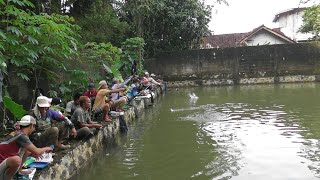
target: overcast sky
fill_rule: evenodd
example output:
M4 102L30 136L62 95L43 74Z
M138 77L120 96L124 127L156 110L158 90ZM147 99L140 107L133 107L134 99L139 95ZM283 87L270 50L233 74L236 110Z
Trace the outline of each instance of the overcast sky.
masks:
M320 3L320 0L314 0L307 4L299 4L300 0L227 0L229 6L222 4L220 5L218 4L214 6L212 14L212 19L209 25L210 30L215 32L214 34L240 33L244 32L248 32L257 27L263 24L270 28L274 28L278 25L272 22L275 15L281 12L291 8L304 7L312 5L314 3ZM216 0L206 0L207 3L211 3Z

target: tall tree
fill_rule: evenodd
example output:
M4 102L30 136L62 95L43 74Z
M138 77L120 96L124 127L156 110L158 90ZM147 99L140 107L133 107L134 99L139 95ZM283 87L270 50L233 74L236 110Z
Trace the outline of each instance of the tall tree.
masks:
M56 14L50 15L45 14L37 15L25 9L34 8L33 4L26 0L7 1L7 4L2 0L0 0L0 4L2 4L4 8L0 8L0 34L0 63L2 72L6 72L7 67L14 67L18 69L17 75L26 80L30 79L31 75L35 77L36 81L39 76L42 72L55 77L59 77L55 70L66 70L65 66L68 62L77 52L76 44L78 35L76 31L79 27L73 24L73 18Z
M314 5L314 6L307 8L304 13L303 18L303 24L301 28L300 29L301 32L307 33L311 33L314 35L315 39L319 40L320 38L320 5Z
M121 22L117 16L113 8L109 2L104 0L95 0L89 1L81 0L77 0L72 4L72 8L70 10L70 15L75 16L76 22L82 29L80 33L83 42L90 42L105 43L110 42L114 45L120 47L122 42L126 40L129 29L129 25L125 22Z
M198 45L198 41L208 30L208 25L211 15L211 7L204 4L204 2L197 0L137 0L136 1L124 0L122 5L123 5L122 11L119 11L119 15L134 28L132 32L137 36L145 38L146 46L146 52L148 56L152 56L162 51L176 50L187 49Z

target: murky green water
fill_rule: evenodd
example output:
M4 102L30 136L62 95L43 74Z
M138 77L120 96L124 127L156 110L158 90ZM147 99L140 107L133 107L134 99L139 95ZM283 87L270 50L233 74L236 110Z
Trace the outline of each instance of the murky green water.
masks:
M134 123L126 136L117 139L112 148L100 154L98 159L83 171L78 173L77 179L97 179L120 180L127 179L142 180L146 179L150 180L221 179L260 180L264 179L269 180L297 179L301 180L316 179L320 178L320 84L287 84L283 85L259 85L251 86L194 88L169 91L156 106L152 108ZM195 101L190 100L188 93L193 92L200 98Z

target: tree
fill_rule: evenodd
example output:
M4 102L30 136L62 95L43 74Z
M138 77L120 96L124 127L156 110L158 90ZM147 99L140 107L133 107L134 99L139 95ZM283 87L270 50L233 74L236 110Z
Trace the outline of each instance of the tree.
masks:
M132 31L136 36L144 38L146 45L146 54L149 56L154 56L159 52L186 49L197 46L201 37L208 32L208 25L211 15L211 7L206 5L198 0L187 0L183 1L175 0L142 0L132 1L128 0L123 2L122 6L118 12L121 19L127 21L130 26L134 28Z
M315 39L319 40L320 36L320 5L313 5L313 6L308 8L304 11L303 20L303 24L300 29L301 32L307 33L311 33L314 35Z
M74 16L77 24L81 27L80 35L82 36L81 40L84 44L88 42L106 43L109 42L116 46L121 46L121 43L127 39L128 32L130 29L129 25L125 22L121 22L114 11L111 5L108 1L102 0L85 1L81 0L73 1L72 7L70 10L70 15Z
M31 2L26 0L4 1L0 0L0 4L4 5L0 10L1 19L0 20L0 63L2 67L1 71L6 73L7 67L11 67L19 69L17 75L26 80L30 80L30 76L35 77L37 86L37 80L40 74L44 73L51 77L56 78L60 76L56 72L65 70L68 62L77 52L77 37L79 36L76 31L80 28L73 24L73 18L56 14L49 15L47 14L40 14L38 15L29 10L35 7Z

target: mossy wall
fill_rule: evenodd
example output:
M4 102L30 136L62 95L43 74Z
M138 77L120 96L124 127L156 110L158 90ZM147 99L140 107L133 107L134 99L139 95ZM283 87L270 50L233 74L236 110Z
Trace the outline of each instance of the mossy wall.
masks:
M216 49L189 50L176 52L166 52L152 59L146 60L145 65L146 69L152 73L158 74L168 81L178 81L211 80L219 80L228 79L233 81L233 84L237 84L244 78L257 78L276 77L302 75L320 75L320 45L315 43L304 43L302 44L278 45L271 45Z

